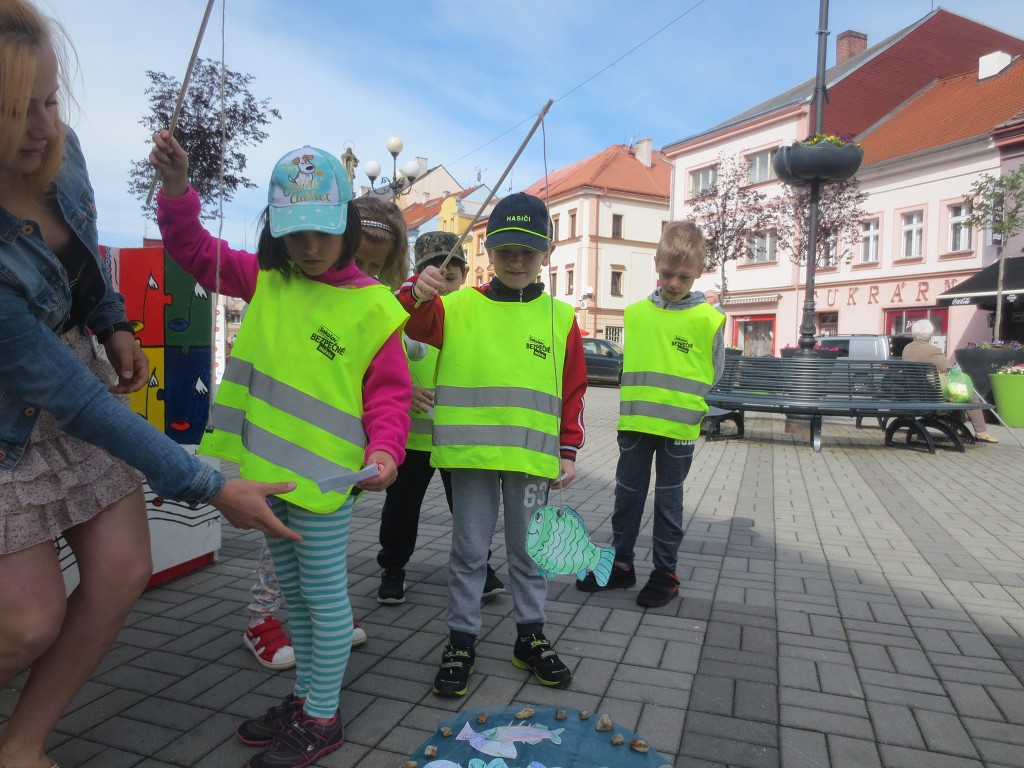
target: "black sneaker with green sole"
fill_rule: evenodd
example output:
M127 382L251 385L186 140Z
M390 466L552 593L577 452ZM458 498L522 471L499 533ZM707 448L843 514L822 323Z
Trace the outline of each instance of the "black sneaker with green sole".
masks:
M443 652L441 665L434 682L432 690L436 694L443 697L458 697L463 696L467 693L469 676L474 672L475 650L471 647L456 646L448 642Z
M560 659L548 640L542 635L535 634L525 641L517 641L513 651L512 664L518 668L530 670L538 682L545 686L562 687L568 685L572 678L572 673Z

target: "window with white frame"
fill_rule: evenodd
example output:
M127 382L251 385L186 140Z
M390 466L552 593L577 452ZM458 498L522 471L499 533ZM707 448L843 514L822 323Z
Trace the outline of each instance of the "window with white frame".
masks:
M559 226L560 220L558 215L551 217L552 229L552 241L556 242L560 239L559 232Z
M692 171L690 174L691 184L690 188L691 196L695 198L702 197L710 193L717 185L717 179L718 165L712 165Z
M624 271L622 267L616 268L613 267L611 272L610 291L613 296L621 297L623 294L623 277Z
M874 263L879 261L879 238L880 220L877 218L863 220L861 223L861 236L860 263Z
M606 326L604 330L605 334L605 338L616 343L621 344L623 341L623 326Z
M549 292L552 296L556 295L557 291L558 275L557 268L553 267L549 269L550 283Z
M968 203L960 203L949 206L949 231L950 235L949 248L951 252L962 251L968 251L972 249L972 229L967 222L972 213L972 205Z
M569 212L569 238L571 239L577 237L577 211L573 210Z
M776 178L772 164L772 159L775 153L775 149L769 149L746 156L748 164L748 183L753 184L769 181Z
M918 210L901 214L902 229L901 257L906 259L913 258L920 258L923 254L923 210Z
M767 230L755 233L748 238L748 263L768 263L777 261L776 247L777 243L777 235L775 230Z
M822 255L821 260L821 268L833 268L837 267L839 263L838 248L838 237L834 234L827 237L825 241L825 251Z
M614 239L622 239L623 235L623 214L612 214L612 224L611 237Z
M567 268L565 272L565 295L574 295L574 270L571 268Z

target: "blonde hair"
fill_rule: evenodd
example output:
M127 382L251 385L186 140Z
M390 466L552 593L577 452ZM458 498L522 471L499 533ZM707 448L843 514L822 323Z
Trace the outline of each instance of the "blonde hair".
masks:
M669 266L676 266L683 262L699 263L702 268L706 260L706 241L701 231L692 220L669 222L664 229L656 250L655 259L656 263L663 263Z
M2 161L7 162L13 157L25 131L31 94L35 81L40 53L51 49L57 60L62 107L66 107L70 97L70 83L66 74L67 51L70 47L65 31L56 20L45 17L30 3L20 0L0 0L0 145L3 149ZM59 116L66 110L58 109L58 136L48 143L39 168L25 178L26 185L31 192L46 192L57 176L63 163L64 141L64 126Z
M362 239L376 242L391 242L391 247L377 278L382 283L397 291L408 275L408 239L406 223L401 211L393 201L380 199L368 195L354 199L352 203L358 211L362 227Z

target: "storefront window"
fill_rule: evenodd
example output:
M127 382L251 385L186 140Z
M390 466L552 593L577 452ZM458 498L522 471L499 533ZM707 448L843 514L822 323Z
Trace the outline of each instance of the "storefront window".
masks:
M736 317L733 323L733 338L732 345L741 349L744 356L773 356L775 351L774 337L775 321L775 316L769 315L767 316L756 316Z

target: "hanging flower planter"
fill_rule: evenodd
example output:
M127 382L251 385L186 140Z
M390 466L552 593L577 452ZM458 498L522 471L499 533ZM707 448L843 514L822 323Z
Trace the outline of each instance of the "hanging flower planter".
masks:
M773 165L776 176L782 181L793 186L802 186L816 180L823 183L830 183L844 181L854 176L859 168L863 158L863 150L856 144L839 137L819 135L800 142L795 142L789 146L782 147L774 154Z

